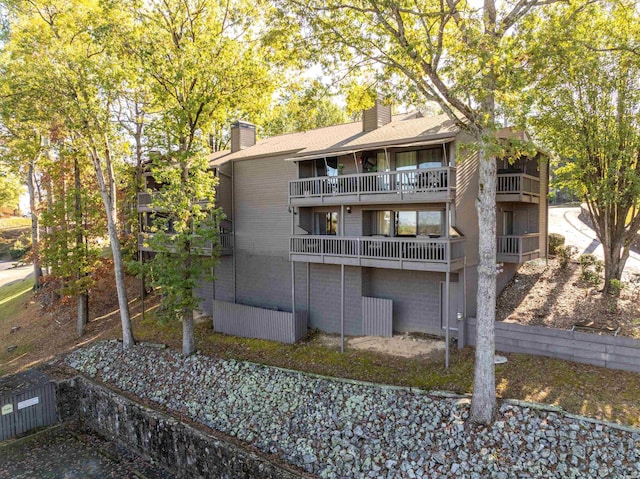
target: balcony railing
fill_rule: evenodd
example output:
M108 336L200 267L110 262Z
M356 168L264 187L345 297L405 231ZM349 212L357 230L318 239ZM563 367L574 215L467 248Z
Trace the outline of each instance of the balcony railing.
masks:
M539 257L539 245L540 233L531 233L523 235L509 235L497 237L497 255L498 261L519 263Z
M289 202L295 204L331 203L336 204L346 201L379 202L412 200L427 201L444 201L455 197L455 168L451 167L382 172L306 178L289 181Z
M160 211L164 209L152 205L155 199L155 202L161 198L161 192L139 192L137 196L137 208L139 212L156 211ZM207 203L207 201L194 202L194 203L204 207Z
M464 255L464 238L402 238L372 237L346 237L319 235L305 235L290 237L290 256L293 261L313 262L377 267L399 269L406 269L432 271L445 271L455 269L461 265Z
M497 178L496 201L512 201L539 202L540 190L540 179L536 177L520 173L510 173L506 174L500 173Z
M220 250L220 255L223 256L232 254L233 246L233 233L220 233L218 236L218 243ZM138 233L138 249L141 251L146 251L153 252L154 249L144 242L154 235L151 233ZM205 255L210 255L212 252L212 245L211 241L207 241L202 247L194 248L196 254Z

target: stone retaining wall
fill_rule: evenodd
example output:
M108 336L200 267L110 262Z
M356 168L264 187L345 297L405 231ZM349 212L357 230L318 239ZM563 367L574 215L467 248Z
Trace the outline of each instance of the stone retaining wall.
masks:
M101 434L118 442L139 454L156 462L179 477L192 479L203 478L245 479L298 479L306 476L273 463L263 457L226 440L215 437L153 409L145 407L88 380L79 377L68 381L58 382L57 389L60 419L64 421L74 418Z

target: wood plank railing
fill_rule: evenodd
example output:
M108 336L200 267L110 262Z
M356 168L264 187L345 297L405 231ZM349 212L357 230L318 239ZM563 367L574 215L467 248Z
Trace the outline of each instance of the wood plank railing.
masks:
M539 196L540 194L540 180L539 178L521 173L500 173L497 178L497 194L524 193Z
M290 253L294 254L328 256L337 256L353 258L385 259L440 263L447 263L452 260L464 258L464 238L430 238L426 239L418 238L356 237L345 237L321 235L305 235L290 237Z
M529 253L539 249L539 241L540 233L530 233L523 235L506 235L497 237L497 254L519 255Z
M356 195L369 194L397 193L401 195L416 193L435 193L452 192L455 188L455 167L441 167L436 168L381 172L305 178L289 181L289 199L315 197Z
M226 255L230 254L233 247L233 233L226 232L218 234L218 242L217 246L219 246L221 255ZM147 244L145 244L147 239L152 237L154 233L138 233L138 249L144 251L154 251L153 247ZM207 241L202 244L193 247L194 254L210 255L212 251L212 241Z

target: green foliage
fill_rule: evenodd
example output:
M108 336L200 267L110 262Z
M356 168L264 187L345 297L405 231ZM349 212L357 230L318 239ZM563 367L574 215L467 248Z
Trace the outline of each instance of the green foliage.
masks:
M583 254L578 259L581 269L581 280L587 283L596 285L599 284L604 266L603 261L598 259L594 254Z
M12 260L17 260L22 259L25 255L31 248L31 243L26 237L21 237L13 243L9 250L9 255Z
M531 32L525 54L533 60L529 64L533 87L523 91L522 103L532 106L530 122L537 134L560 157L554 185L572 192L588 205L594 227L606 251L614 252L608 259L607 274L621 275L625 251L640 227L640 99L638 80L640 76L640 56L637 51L640 14L633 0L594 2L559 2L538 18L530 18L526 28ZM545 51L545 57L535 56L539 51Z
M548 247L550 255L557 255L559 250L564 246L565 242L565 238L563 235L556 233L550 233L548 236Z
M560 247L557 251L557 255L559 259L560 267L563 269L565 269L573 259L577 253L577 249L573 246L569 246Z
M45 166L49 174L49 185L51 199L47 209L42 212L42 226L48 231L43 234L40 253L43 262L51 267L54 275L65 280L62 294L75 295L86 292L93 285L93 274L97 267L106 225L101 197L90 167L85 158L78 165L80 179L80 189L75 189L75 156L80 153L69 145L56 145L58 158L48 160Z
M147 275L154 286L162 289L162 317L167 320L179 320L185 311L198 309L201 299L195 293L199 280L210 280L219 255L219 223L222 218L222 212L214 206L217 180L209 169L204 156L183 154L155 160L151 170L153 177L162 184L162 189L153 196L152 207L163 212L154 214L153 223L145 242L156 254L141 267L136 263L131 264L132 268Z
M625 286L623 282L617 279L613 278L609 280L609 285L608 292L613 296L618 297Z
M19 177L14 174L5 171L0 163L0 208L4 208L17 209L19 204L19 198L25 189Z
M348 120L345 113L328 95L324 86L318 82L311 82L310 84L296 85L289 85L286 91L280 96L275 105L265 111L259 125L261 136L267 137L287 133L306 131L317 128L344 123Z

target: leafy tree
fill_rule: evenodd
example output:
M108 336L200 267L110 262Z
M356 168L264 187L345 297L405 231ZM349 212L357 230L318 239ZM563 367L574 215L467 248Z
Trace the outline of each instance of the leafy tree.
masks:
M17 209L19 203L19 199L24 190L24 187L20 178L9 170L8 166L3 166L0 162L0 208L6 208Z
M379 80L379 87L391 97L401 98L405 103L422 104L434 102L474 140L479 163L479 187L477 208L479 220L478 319L475 376L471 415L473 422L488 423L492 420L496 406L494 361L495 339L494 327L496 292L496 153L501 150L496 135L501 104L522 87L519 73L524 60L513 55L515 45L519 40L518 26L535 7L554 0L520 0L513 2L484 1L480 7L463 0L419 0L412 2L397 0L320 0L305 2L290 0L293 5L312 29L311 47L318 52L333 52L350 64L369 64L373 73Z
M94 282L91 274L97 267L101 249L97 240L103 236L106 225L101 209L100 194L86 157L82 150L78 151L71 143L61 143L53 156L47 161L46 170L50 180L49 185L52 201L42 216L42 224L48 227L47 232L43 237L42 256L45 263L51 266L52 275L61 278L63 282L62 295L76 296L78 305L77 324L77 335L82 336L88 321L89 311L89 291Z
M327 126L345 123L347 119L347 115L328 95L324 86L315 80L307 85L289 85L271 108L267 110L266 118L260 119L261 134L268 137L286 133L299 132Z
M42 126L37 109L34 105L29 105L21 95L16 95L16 86L22 84L22 80L13 69L13 64L8 61L0 61L0 99L0 149L3 160L8 170L15 172L22 182L26 183L29 196L29 211L31 219L31 249L30 256L34 269L34 290L39 288L42 271L39 254L40 235L38 201L36 187L39 164L43 151L43 139L40 130ZM4 191L4 187L0 187L0 191Z
M22 68L24 82L21 89L14 94L43 110L50 119L60 119L68 130L73 132L75 145L80 145L91 162L104 207L114 263L115 277L122 325L123 345L126 349L134 344L124 280L124 268L118 235L117 218L115 164L118 160L118 139L112 119L112 107L119 93L127 64L116 58L111 41L121 33L117 29L127 25L127 19L118 5L90 0L76 0L71 2L16 2L13 6L13 20L10 27L10 39L5 46L18 66Z
M149 1L134 8L139 28L130 32L130 51L148 81L153 108L157 112L147 128L150 143L162 154L154 162L152 171L155 179L162 183L162 192L153 200L153 206L166 212L153 225L154 236L147 241L159 252L150 262L153 282L162 287L164 310L183 323L183 355L194 353L193 309L201 302L195 294L195 284L211 272L216 260L216 222L218 214L214 207L215 181L204 158L210 134L218 124L229 124L230 115L248 114L264 107L268 102L274 86L267 64L270 54L253 30L257 15L266 5L238 1L197 0L177 1Z
M605 270L605 292L609 292L613 280L620 280L632 244L640 227L640 35L640 14L634 1L623 0L614 2L601 2L582 5L573 3L559 6L537 20L533 26L532 48L546 50L547 58L533 69L537 82L529 94L533 107L532 124L542 139L563 158L565 165L556 171L559 186L566 186L586 203L597 235L604 248Z

